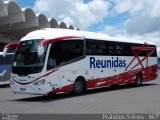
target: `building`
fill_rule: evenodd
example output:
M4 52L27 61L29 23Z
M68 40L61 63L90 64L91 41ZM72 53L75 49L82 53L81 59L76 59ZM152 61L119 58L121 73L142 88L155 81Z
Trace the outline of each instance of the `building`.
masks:
M54 18L47 18L46 15L42 14L41 13L37 14L30 8L21 8L19 4L15 1L6 1L0 0L0 51L2 51L2 47L3 49L5 43L9 43L12 42L17 41L28 33L34 30L42 28L58 28L73 29L77 29L79 28L75 28L71 25L66 25L66 23L64 22L59 22Z

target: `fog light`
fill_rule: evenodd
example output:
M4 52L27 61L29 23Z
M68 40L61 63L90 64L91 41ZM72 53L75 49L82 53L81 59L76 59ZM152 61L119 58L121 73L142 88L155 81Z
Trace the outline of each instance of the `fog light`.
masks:
M45 83L45 79L41 79L43 80L40 80L32 84L36 86L37 86L46 84Z

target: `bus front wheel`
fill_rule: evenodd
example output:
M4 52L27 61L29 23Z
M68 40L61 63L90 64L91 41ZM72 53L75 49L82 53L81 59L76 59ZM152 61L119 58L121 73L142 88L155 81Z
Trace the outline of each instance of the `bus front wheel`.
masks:
M81 94L85 93L86 89L86 85L84 80L80 79L77 79L74 84L74 89L73 90L74 94L78 95Z

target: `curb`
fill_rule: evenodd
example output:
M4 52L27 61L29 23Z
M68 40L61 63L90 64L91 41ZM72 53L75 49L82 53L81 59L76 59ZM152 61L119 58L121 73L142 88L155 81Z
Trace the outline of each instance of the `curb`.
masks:
M9 81L3 82L0 81L0 88L3 88L10 87L10 82Z

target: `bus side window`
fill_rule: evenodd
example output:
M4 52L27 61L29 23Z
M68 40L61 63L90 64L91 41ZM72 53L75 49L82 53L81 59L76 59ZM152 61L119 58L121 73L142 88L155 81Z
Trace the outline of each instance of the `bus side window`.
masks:
M88 55L102 55L102 47L101 49L102 44L101 41L88 39L86 40L86 44L87 52L86 50L87 54Z
M48 58L47 69L50 69L59 65L62 65L68 62L81 56L83 56L83 53L84 45L82 40L66 40L64 41L59 41L55 43L53 43L50 49L49 57Z
M111 45L109 45L108 48L108 55L113 55L114 51L114 47Z
M82 40L66 40L68 41L64 41L63 47L68 49L68 51L64 51L65 55L68 54L65 58L67 63L69 61L75 59L81 56L83 56L83 53L84 45Z
M123 54L123 49L122 45L118 44L115 46L115 55L120 56L124 55Z

